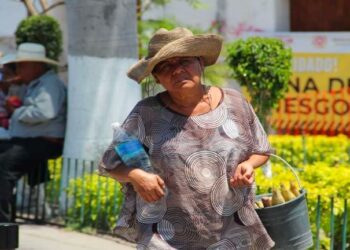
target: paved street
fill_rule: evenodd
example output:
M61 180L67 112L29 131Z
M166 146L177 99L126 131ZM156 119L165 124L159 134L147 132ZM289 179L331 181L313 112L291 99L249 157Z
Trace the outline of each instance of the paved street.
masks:
M19 246L18 250L99 250L103 249L110 250L128 250L135 249L135 246L129 243L116 238L101 236L96 236L70 231L52 226L34 225L20 225Z

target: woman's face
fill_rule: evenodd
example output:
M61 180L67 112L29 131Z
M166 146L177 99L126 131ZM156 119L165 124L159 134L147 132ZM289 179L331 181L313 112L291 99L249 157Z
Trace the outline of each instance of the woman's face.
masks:
M200 58L194 57L174 57L162 62L158 63L155 67L152 73L158 82L167 90L171 92L174 91L180 91L186 88L190 88L201 83L201 75L203 68L203 64Z

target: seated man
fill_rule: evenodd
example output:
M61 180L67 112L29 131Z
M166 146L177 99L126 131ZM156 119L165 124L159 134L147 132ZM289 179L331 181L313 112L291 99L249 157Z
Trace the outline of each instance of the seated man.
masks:
M66 89L64 84L48 66L49 64L54 65L59 63L49 59L45 55L45 49L41 44L28 43L24 43L18 46L17 52L12 61L8 61L7 63L15 62L17 67L17 73L22 83L26 84L27 87L22 106L13 110L9 126L10 140L0 142L0 222L6 222L10 220L9 209L13 188L16 181L23 175L32 171L44 160L51 158L56 158L62 154L65 129L66 115Z

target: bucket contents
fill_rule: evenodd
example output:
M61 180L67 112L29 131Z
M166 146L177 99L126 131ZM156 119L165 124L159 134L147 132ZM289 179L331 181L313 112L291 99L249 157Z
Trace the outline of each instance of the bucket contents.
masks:
M269 207L285 203L286 202L290 201L300 196L300 192L295 183L295 182L291 181L288 189L284 184L285 183L281 183L279 188L277 187L272 188L272 196L270 195L263 196L256 200L254 205L255 209L263 208L265 207Z
M285 185L285 183L279 183L279 185L272 188L272 193L267 193L256 196L255 210L265 228L272 239L275 243L274 249L284 249L303 250L308 249L313 246L313 239L309 222L308 211L306 197L306 190L302 188L297 173L292 166L282 158L276 155L270 154L283 162L295 176L296 181L291 181L289 185Z

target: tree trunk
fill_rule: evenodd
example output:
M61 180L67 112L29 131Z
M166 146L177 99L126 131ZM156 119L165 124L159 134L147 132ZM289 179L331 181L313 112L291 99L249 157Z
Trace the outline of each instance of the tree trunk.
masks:
M28 14L28 16L36 15L38 14L37 10L36 10L33 2L31 1L33 0L23 0L21 1L25 4Z
M86 160L94 160L98 159L111 141L112 137L111 123L123 121L136 103L141 97L141 90L138 84L127 78L126 74L127 70L136 60L138 56L137 49L136 0L86 0L82 1L66 0L68 35L69 42L68 51L68 114L64 156L70 158Z

